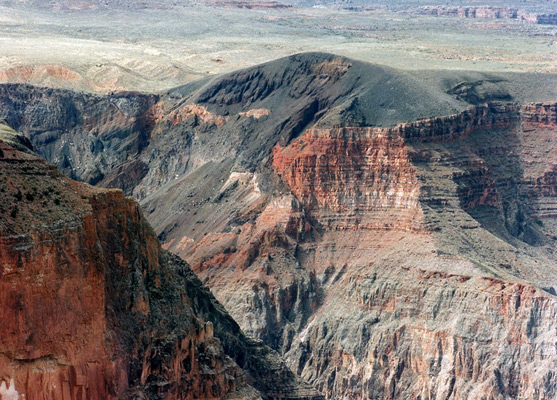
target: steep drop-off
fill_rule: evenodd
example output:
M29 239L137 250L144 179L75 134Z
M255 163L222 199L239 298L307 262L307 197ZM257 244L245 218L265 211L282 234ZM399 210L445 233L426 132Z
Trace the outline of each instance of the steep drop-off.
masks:
M274 161L278 172L299 197L305 198L304 193L329 193L322 201L315 195L317 205L307 201L311 217L325 228L321 240L301 242L299 251L326 288L323 299L304 329L294 340L286 356L303 376L315 382L328 396L350 398L400 398L410 394L416 398L553 398L556 394L554 375L556 360L553 321L556 304L555 298L539 288L554 286L557 270L553 249L555 244L554 218L537 212L536 204L555 205L555 196L528 196L531 192L529 182L520 178L520 161L508 156L512 153L530 165L525 174L554 165L555 143L543 129L522 133L518 122L492 126L476 120L473 124L481 127L471 131L448 120L444 124L446 135L435 136L433 131L425 129L422 135L412 135L397 152L390 145L368 144L371 138L380 138L388 143L402 143L398 131L350 129L311 131L291 145L303 150L278 149ZM365 175L347 189L344 171L366 171L369 165L382 178L372 179ZM544 159L535 159L520 150L533 146L551 146ZM536 283L538 288L517 282L517 278ZM382 151L385 156L378 162L375 154ZM339 203L345 206L342 212L336 212ZM358 189L359 197L353 198L354 188ZM318 186L307 191L307 184ZM409 177L400 179L403 172Z
M0 398L5 399L194 399L251 398L310 399L318 397L311 387L295 377L276 353L260 343L248 339L183 261L161 249L155 234L143 218L137 204L117 190L99 189L69 180L26 148L15 149L11 143L26 142L2 122L0 141L0 361Z
M0 115L11 127L33 139L33 145L40 155L57 166L60 171L69 176L91 184L97 183L117 166L138 155L148 142L154 119L150 108L157 102L158 97L153 95L143 95L131 92L124 92L102 97L64 90L41 88L25 85L0 85L0 96L2 105ZM142 178L140 173L136 181Z
M269 201L261 213L248 222L232 221L237 227L225 233L210 233L197 243L186 242L174 248L185 256L247 331L282 349L294 369L318 386L329 398L495 398L552 398L557 394L553 375L557 361L554 345L555 285L557 274L555 255L555 185L551 178L556 162L555 125L526 122L539 119L550 122L554 117L532 116L532 109L551 110L553 104L518 107L502 105L473 108L458 115L385 128L352 128L312 129L286 147L276 146L272 166L293 194Z
M178 88L153 100L148 108L149 128L143 148L108 162L100 185L120 187L138 199L165 248L187 260L248 335L259 338L284 355L292 369L311 382L329 398L496 399L518 398L551 399L556 396L555 372L557 365L555 321L557 274L556 167L557 163L555 75L504 75L455 72L424 72L416 75L324 54L304 54ZM33 111L17 100L22 96L20 87L9 86L0 97L0 115L22 115ZM102 153L93 146L84 146L66 166L78 178L88 180L78 167ZM46 148L40 143L42 129L31 130L21 118L20 126L42 155L66 143L56 139ZM80 125L68 137L76 136L68 147L106 137L102 130L92 135Z

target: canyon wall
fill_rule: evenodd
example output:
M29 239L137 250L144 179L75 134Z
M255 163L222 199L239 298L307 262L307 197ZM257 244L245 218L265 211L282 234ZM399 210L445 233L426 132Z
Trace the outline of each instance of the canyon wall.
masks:
M329 398L449 398L456 399L553 398L557 392L553 374L557 361L555 350L550 344L556 338L552 325L557 303L551 294L557 278L557 263L552 249L555 237L554 207L555 125L553 104L493 104L471 108L457 115L401 124L392 128L312 128L286 146L276 145L273 154L273 167L292 195L271 200L256 219L226 233L210 233L202 240L174 249L191 262L196 271L249 333L262 338L285 354L292 368L315 385ZM281 328L282 335L270 334Z
M137 204L117 190L98 189L70 180L28 150L24 153L0 141L0 217L0 314L3 322L0 327L0 397L8 399L85 399L162 398L169 399L276 398L307 399L317 398L315 391L292 374L276 354L264 346L245 337L236 324L202 285L184 262L162 250L154 233L142 216ZM6 127L3 138L11 132Z
M418 9L418 14L440 16L447 16L465 18L503 19L512 19L531 23L557 25L557 14L542 14L530 13L521 9L493 6L426 6Z
M0 118L5 119L10 126L30 138L39 154L50 162L57 166L59 170L68 176L95 185L117 166L139 154L148 145L150 133L156 118L151 108L157 102L158 96L127 92L116 93L111 96L97 96L64 90L41 88L25 85L0 85ZM141 173L131 181L134 186L141 177Z

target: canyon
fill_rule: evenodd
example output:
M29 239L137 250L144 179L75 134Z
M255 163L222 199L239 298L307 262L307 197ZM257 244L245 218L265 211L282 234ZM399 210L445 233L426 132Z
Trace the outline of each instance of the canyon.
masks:
M179 340L170 342L166 360L138 369L169 380L160 362L183 360L189 348L213 340L215 385L222 391L253 390L268 398L304 398L318 395L299 379L304 379L328 399L460 399L555 398L557 285L557 140L557 82L554 74L515 74L448 71L403 71L323 53L305 53L193 83L158 94L123 92L101 95L15 84L0 85L0 117L23 135L16 143L29 146L69 177L98 187L74 183L50 168L51 174L72 187L60 204L73 204L71 237L82 235L86 248L63 253L70 265L86 260L76 271L113 304L116 315L106 315L86 300L76 306L87 307L98 333L93 335L106 358L95 359L99 369L116 370L107 347L119 348L129 319L154 318L167 329L173 324L165 318L191 321L188 332L173 331ZM128 288L112 288L101 267L88 264L100 263L92 235L124 238L100 244L114 273L124 274ZM261 364L272 357L277 366L271 376L257 376L255 371L268 371L265 363L255 367L233 351L237 340L245 350L257 346ZM51 257L61 257L59 248L48 248L57 240L38 229L36 233L14 232L9 235L40 243ZM90 356L86 354L59 367L68 381ZM277 374L288 374L293 395L274 394ZM27 262L12 243L5 247L13 271ZM149 363L154 354L130 339L133 357ZM55 282L75 268L57 270L55 260L42 266ZM15 387L24 384L29 365L23 361L15 377ZM159 317L153 309L162 300L177 310ZM207 310L201 303L217 304L203 282L228 312ZM26 300L10 302L14 324ZM114 337L99 343L106 326L111 326ZM162 330L141 331L148 343ZM25 349L25 337L15 337L12 347ZM134 294L127 302L110 294L122 292ZM15 218L37 218L24 209ZM143 212L165 249L141 217ZM199 291L179 291L194 282ZM141 213L135 204L115 188L139 201ZM196 367L183 373L195 381ZM13 375L3 374L5 391ZM19 151L14 158L37 158ZM277 353L284 357L292 375L280 361ZM4 218L11 218L12 209L4 210Z
M0 330L0 399L134 399L141 398L190 399L320 399L312 388L294 375L275 352L262 344L246 337L234 321L201 283L185 262L161 249L155 234L143 217L138 205L119 190L100 189L70 180L33 153L28 141L3 122L0 126L0 287L1 323Z

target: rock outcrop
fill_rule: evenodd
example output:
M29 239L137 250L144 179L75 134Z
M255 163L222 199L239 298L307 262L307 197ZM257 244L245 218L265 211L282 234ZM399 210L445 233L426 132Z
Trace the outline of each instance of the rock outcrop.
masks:
M555 352L548 344L556 336L551 321L556 310L557 300L542 289L555 281L557 265L551 249L554 245L554 216L535 210L555 203L550 172L537 179L546 189L521 201L531 191L529 179L519 180L518 166L511 161L502 166L502 158L514 153L523 163L525 177L555 165L554 143L543 129L516 134L518 120L494 128L471 122L479 128L468 130L451 127L451 122L461 118L446 118L446 132L461 132L465 135L411 135L404 141L393 131L359 129L311 130L284 149L278 148L273 158L276 169L303 204L320 235L317 239L300 241L298 253L326 292L304 328L295 338L286 356L301 375L314 382L330 398L384 398L395 399L410 395L416 398L552 398L557 394L553 376L556 364ZM532 158L546 151L528 152L532 147L539 148L550 146L544 160ZM538 287L516 282L517 278L536 283ZM380 178L375 178L367 172L370 167ZM533 249L524 242L537 244Z
M137 204L117 190L99 189L70 180L28 150L24 153L9 145L8 134L17 139L13 131L4 126L0 146L0 356L0 399L129 399L264 398L312 399L318 397L312 388L294 376L277 354L262 344L246 338L240 329L183 261L161 249L155 234L143 218Z
M32 137L33 145L42 156L54 164L66 175L94 185L103 179L105 175L124 162L137 156L148 143L152 127L156 118L156 110L152 107L158 100L157 96L126 92L103 97L56 89L37 88L27 85L0 85L0 96L2 103L0 118L4 118L10 126L28 137Z
M557 103L545 102L547 103L538 103L528 104L522 107L520 115L523 122L529 125L536 125L553 129L557 127Z
M259 338L285 356L290 367L329 397L338 399L403 398L497 399L516 398L550 399L556 396L555 372L557 363L553 322L557 305L556 200L555 77L547 76L425 72L418 76L324 54L306 53L197 84L183 86L157 98L148 106L148 139L143 147L107 160L102 184L119 186L138 199L165 248L187 260L248 335ZM12 106L22 94L13 88L0 101L0 115L32 113L22 102ZM26 122L20 125L41 154L48 154L39 140L42 130L29 131ZM234 341L220 336L226 353L233 354ZM85 177L73 159L68 167L80 180ZM86 146L75 155L84 161L92 155ZM87 128L73 131L86 144ZM231 357L242 367L242 356ZM103 144L105 132L96 135ZM51 148L64 144L56 139Z
M256 219L227 234L209 234L184 255L248 332L283 350L293 369L312 382L330 398L400 398L408 395L428 398L553 398L557 392L553 377L557 355L550 343L556 337L552 325L557 303L553 295L557 269L554 253L555 223L554 167L556 163L554 132L536 123L547 118L532 111L552 108L529 105L521 108L502 105L475 108L454 116L401 125L393 128L351 128L311 129L285 147L277 145L273 155L273 167L293 195L270 201ZM283 327L281 337L276 334L277 327Z
M276 1L224 1L208 1L208 4L218 7L234 8L247 9L281 9L290 8L293 6L290 4L283 3Z

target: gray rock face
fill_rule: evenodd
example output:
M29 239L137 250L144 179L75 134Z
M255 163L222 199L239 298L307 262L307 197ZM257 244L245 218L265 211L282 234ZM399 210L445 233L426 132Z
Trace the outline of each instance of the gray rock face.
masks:
M58 167L62 172L71 177L92 184L98 183L106 174L125 161L138 155L147 143L152 125L150 118L149 109L157 100L157 96L146 96L135 93L127 93L117 94L110 97L98 97L91 95L53 89L37 88L25 85L2 85L0 89L0 118L4 118L8 124L31 139L37 152Z

